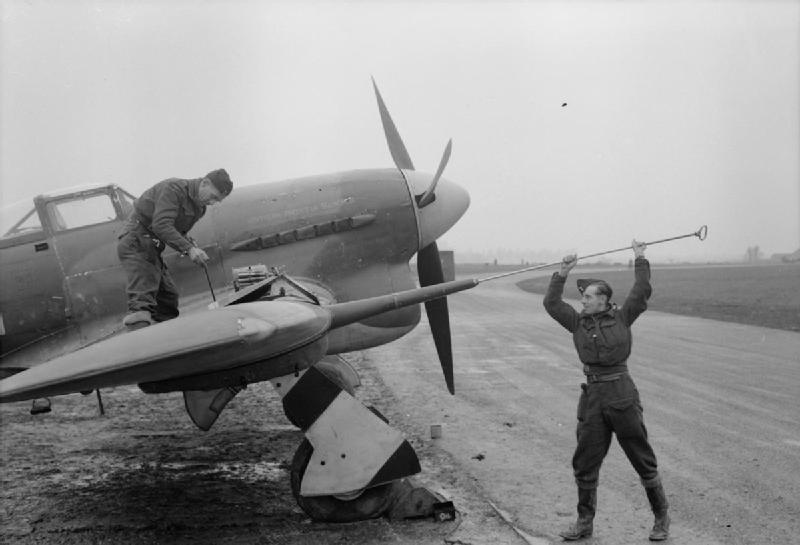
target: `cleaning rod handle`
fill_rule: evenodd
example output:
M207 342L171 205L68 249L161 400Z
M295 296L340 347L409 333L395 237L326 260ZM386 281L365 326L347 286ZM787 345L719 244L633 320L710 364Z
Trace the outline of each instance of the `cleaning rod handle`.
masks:
M706 239L707 235L708 229L707 225L702 225L694 234L698 237L700 241L704 241Z

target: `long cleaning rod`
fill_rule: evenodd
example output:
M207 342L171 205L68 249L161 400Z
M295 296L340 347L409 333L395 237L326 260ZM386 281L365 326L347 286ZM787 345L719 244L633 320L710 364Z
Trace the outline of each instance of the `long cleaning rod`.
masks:
M543 269L561 264L562 261L555 262L534 266L512 271L498 274L483 278L477 279L478 283L518 274L525 272ZM644 243L649 246L656 244L675 240L695 236L702 241L706 239L708 229L707 225L703 225L697 231L687 234ZM589 258L622 251L630 250L632 246L628 246L600 252L577 257L577 260Z

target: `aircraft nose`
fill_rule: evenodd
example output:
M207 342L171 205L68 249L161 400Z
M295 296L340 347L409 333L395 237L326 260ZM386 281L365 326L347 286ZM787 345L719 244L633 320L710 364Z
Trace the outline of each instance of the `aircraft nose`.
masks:
M461 218L468 208L470 203L470 197L466 190L457 184L441 177L434 191L435 199L431 202L418 210L420 248L424 248L436 240L446 232ZM434 175L414 171L404 171L414 194L418 196L424 194Z

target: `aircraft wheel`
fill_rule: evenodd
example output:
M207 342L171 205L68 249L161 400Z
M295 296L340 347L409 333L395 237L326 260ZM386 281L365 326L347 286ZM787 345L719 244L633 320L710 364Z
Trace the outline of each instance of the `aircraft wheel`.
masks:
M350 497L325 496L305 497L300 494L300 485L313 451L313 446L305 438L298 448L293 458L290 473L291 490L299 506L315 521L328 522L352 522L379 517L391 507L395 483L389 483L366 489Z

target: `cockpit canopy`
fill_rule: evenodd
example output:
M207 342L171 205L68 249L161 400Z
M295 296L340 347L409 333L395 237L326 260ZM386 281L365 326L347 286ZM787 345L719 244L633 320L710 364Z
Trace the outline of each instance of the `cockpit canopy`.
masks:
M78 188L37 196L32 204L21 202L5 207L0 216L0 229L2 233L0 240L6 241L38 235L43 236L109 222L123 220L128 216L133 207L134 197L118 186L112 184L101 186Z

